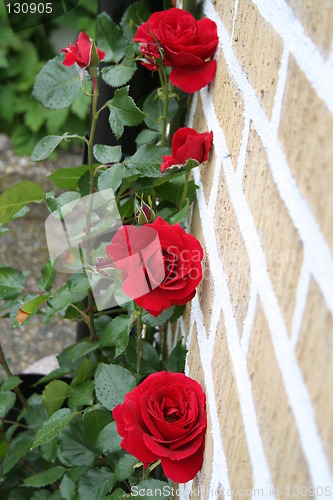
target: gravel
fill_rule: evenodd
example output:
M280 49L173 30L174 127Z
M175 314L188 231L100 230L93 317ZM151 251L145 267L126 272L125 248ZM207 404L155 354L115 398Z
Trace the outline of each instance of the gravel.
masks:
M25 326L24 322L19 328L12 329L9 318L1 318L4 312L0 312L0 340L8 362L13 373L20 373L41 358L62 352L63 348L75 342L76 334L76 324L57 316L46 326L43 315L34 316ZM10 222L8 226L11 231L0 236L0 266L10 266L30 273L25 286L32 290L36 290L42 267L47 262L48 256L44 226L45 220L49 213L44 203L30 205L30 211L22 218ZM57 160L46 160L38 163L32 162L29 158L16 156L7 137L0 134L0 191L24 180L28 180L39 183L47 192L55 188L53 183L45 177L57 168L64 167L77 166L81 164L81 154L79 150L69 151L59 151ZM62 283L62 276L57 276L56 281L57 286Z

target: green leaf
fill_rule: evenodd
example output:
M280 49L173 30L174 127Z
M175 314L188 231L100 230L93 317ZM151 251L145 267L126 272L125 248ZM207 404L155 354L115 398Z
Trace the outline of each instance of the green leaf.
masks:
M76 486L74 482L67 476L65 475L62 480L60 486L60 490L62 498L66 500L72 500L75 496Z
M52 484L60 479L64 474L66 470L63 466L57 466L49 469L43 472L35 474L29 477L24 480L24 486L33 487L39 487L37 488L43 487L47 485Z
M140 132L136 138L135 143L139 146L146 144L155 144L160 136L160 134L158 131L147 129L145 129Z
M93 400L94 382L91 380L87 380L76 386L72 391L72 395L70 399L70 404L73 406L81 406L83 405L88 406L93 404Z
M168 309L164 310L159 316L155 317L146 312L142 315L142 322L152 327L160 326L169 321L173 314L176 306L173 306Z
M163 493L158 495L158 500L170 500L172 496L172 487L166 482L155 479L147 479L137 484L133 489L134 490L130 498L134 498L136 496L141 499L146 500L152 500L152 494L157 491Z
M56 186L62 189L75 190L78 188L78 182L80 179L89 169L88 165L81 165L83 166L68 168L63 168L59 169L52 173L48 177Z
M126 369L120 366L116 365L100 363L97 368L95 378L95 389L97 398L103 406L112 411L116 406L124 401L125 395L133 389L136 385L134 376Z
M161 177L161 173L160 166L163 161L163 155L166 155L170 153L170 148L149 144L145 144L138 149L135 154L129 157L126 157L124 161L126 166L135 173L139 172L141 176L154 178Z
M90 443L85 438L83 434L82 425L76 424L71 425L61 433L59 440L59 445L64 463L70 466L91 466L94 462L95 454Z
M116 422L111 422L103 428L98 437L96 444L96 446L100 449L105 453L112 453L121 450L120 444L122 440L117 431Z
M83 357L89 354L94 351L102 345L102 341L100 340L93 342L89 338L85 338L79 342L72 346L71 346L64 351L67 358L74 362Z
M5 391L9 391L14 389L19 386L22 382L22 380L17 376L9 376L1 385L0 390L1 392Z
M43 266L42 271L42 276L38 283L38 287L43 291L49 291L51 288L55 278L56 274L56 272L50 260Z
M127 44L126 40L122 37L122 29L116 25L112 19L104 12L97 17L96 26L96 38L98 47L106 53L105 57L102 62L118 62L125 54L127 48Z
M126 57L125 56L123 60L120 64L107 67L103 68L102 73L102 77L105 83L106 83L112 87L121 87L130 81L134 74L137 68L135 61L132 60Z
M138 26L143 22L147 20L151 14L146 5L145 1L141 0L134 3L128 7L124 14L120 24L127 39L130 40L135 36Z
M113 484L113 474L110 470L105 467L95 468L88 471L81 479L78 486L78 492L80 500L91 500L92 498L95 500L102 500L105 496L111 489Z
M146 99L143 106L143 111L146 115L145 120L144 120L146 124L149 128L162 133L163 122L162 117L164 113L164 103L161 98L157 97L157 89L153 90ZM169 101L167 120L169 124L177 112L178 108L178 101L173 97Z
M129 478L133 473L134 472L133 467L138 461L139 460L135 457L129 454L125 453L121 458L117 460L115 467L114 476L114 480L117 481L123 481Z
M53 440L51 441L43 444L40 448L40 453L43 459L48 461L49 462L53 463L56 461L58 454L58 445L57 440Z
M110 423L112 422L112 414L107 410L103 408L96 408L96 404L95 406L86 410L84 414L83 421L83 428L85 437L94 444L95 444L101 431Z
M23 181L5 190L0 196L0 222L6 224L7 224L20 209L26 205L33 202L39 202L45 199L45 193L41 186L31 181Z
M47 108L54 109L61 109L69 107L79 95L83 94L82 85L79 76L79 70L77 65L66 67L62 65L63 56L57 56L51 60L45 65L37 76L34 86L32 95Z
M166 182L160 185L154 185L154 188L157 195L162 199L168 200L178 206L180 202L183 190L184 183L185 179L185 173L174 176L172 179L168 180L166 176ZM191 204L194 200L196 195L196 191L197 187L192 179L188 184L187 197ZM155 182L157 183L161 180L159 179Z
M117 163L119 164L115 164L103 172L98 178L98 187L99 191L106 189L111 189L115 192L121 184L124 177L125 169L124 165L121 163Z
M126 500L127 498L127 493L123 490L121 488L117 488L110 496L105 497L105 499L103 500Z
M71 371L70 369L66 367L61 367L63 368L57 368L48 374L40 378L33 386L33 387L38 386L38 385L47 383L55 379L57 379L69 374Z
M47 295L40 295L38 296L21 306L21 310L26 313L30 315L34 313L41 305L47 301L49 296Z
M69 409L60 409L47 419L37 433L33 444L32 449L36 448L36 447L53 439L58 436L69 423L76 415Z
M71 383L71 387L75 387L81 383L85 380L91 377L91 376L94 372L96 367L96 364L88 358L84 358L80 363L76 371L76 375L72 381Z
M11 470L22 457L29 453L33 442L33 437L27 433L20 433L11 443L10 447L4 459L2 466L3 473L6 474Z
M167 371L174 372L184 372L185 366L185 362L187 351L186 347L183 346L182 341L180 341L171 352L168 357L168 358L165 362L165 367Z
M122 154L121 146L109 146L100 144L96 144L93 149L93 153L98 162L102 163L103 164L116 163L120 161Z
M8 267L0 267L0 299L9 300L17 298L23 290L25 279L24 275L18 270Z
M153 373L160 370L160 364L159 357L154 347L149 343L143 340L142 343L142 352L140 373L143 375L147 375ZM136 369L136 360L137 356L136 341L135 339L131 337L128 347L126 351L126 358L128 363L131 368Z
M167 221L172 225L173 225L182 221L186 216L188 210L189 204L189 202L187 201L183 208L175 213L171 216L167 218Z
M6 391L4 391L0 393L0 418L4 418L10 410L14 405L16 400L16 396L14 392Z
M102 343L103 347L106 346L116 346L115 357L116 357L126 350L128 343L129 335L132 322L131 317L124 315L119 315L108 324L103 335Z
M67 134L65 134L60 136L54 135L47 136L40 140L35 147L31 155L31 161L40 161L46 159L56 148L62 140L66 138Z
M116 90L113 98L107 102L110 114L109 117L110 126L117 139L121 137L124 131L124 126L135 126L142 122L145 117L145 115L135 104L132 98L128 94L129 90L129 86Z
M45 407L49 415L51 415L60 409L66 398L71 395L71 390L69 386L66 382L59 380L54 380L47 385L44 390L42 396L42 400Z

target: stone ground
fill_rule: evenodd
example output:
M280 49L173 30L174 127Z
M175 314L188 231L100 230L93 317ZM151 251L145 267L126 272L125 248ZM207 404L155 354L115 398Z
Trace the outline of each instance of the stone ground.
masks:
M2 317L4 312L0 310L0 338L1 344L13 373L20 373L41 358L54 354L58 354L62 349L75 341L76 331L76 324L58 317L52 319L50 323L46 325L42 315L33 317L30 322L15 329L11 328L10 319ZM41 275L41 269L48 259L48 253L45 236L44 223L49 213L44 204L30 205L30 211L24 218L9 222L10 232L0 236L0 266L11 266L31 273L25 285L32 290L36 288ZM79 151L74 152L60 151L57 159L43 161L39 163L31 162L29 158L16 156L12 150L11 145L6 136L0 135L0 192L14 184L24 180L29 180L40 183L46 191L54 190L54 184L45 177L59 167L77 166L81 164L81 155ZM57 278L59 284L61 280Z

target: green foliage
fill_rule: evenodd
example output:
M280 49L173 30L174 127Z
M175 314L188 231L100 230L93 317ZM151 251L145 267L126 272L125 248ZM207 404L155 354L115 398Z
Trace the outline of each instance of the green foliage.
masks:
M117 405L123 402L125 395L135 387L135 379L131 373L126 369L118 365L100 363L97 368L95 378L95 388L98 401L106 408L112 411Z
M98 178L98 188L100 191L111 188L114 192L118 189L121 184L124 177L125 171L125 166L121 163L116 163L102 173Z
M59 480L63 476L65 472L65 468L61 466L57 466L40 473L38 473L28 477L24 482L24 486L37 488L46 486L55 482Z
M0 196L0 223L7 224L20 209L30 203L39 202L45 199L45 193L41 186L31 181L23 181L5 190Z
M39 161L43 160L49 156L56 148L62 140L66 139L67 134L60 136L48 136L39 141L32 153L31 158L34 161Z
M163 160L163 155L166 155L170 153L169 148L155 145L147 144L149 145L144 144L138 149L135 154L130 157L125 158L125 164L128 169L130 169L130 175L137 174L143 177L154 178L158 178L162 175L160 170L160 166Z
M59 380L54 380L47 385L44 390L42 396L42 400L45 407L49 415L51 415L60 409L64 402L71 394L71 390L69 386L66 382Z
M121 137L124 131L124 126L134 126L140 124L146 116L136 105L131 96L129 96L129 86L116 90L113 98L106 103L109 110L109 120L110 126L117 139Z
M32 448L33 449L40 445L52 440L60 434L63 430L76 415L69 409L60 409L54 413L44 422L42 426L38 431L35 438L33 443Z
M122 155L121 146L109 146L98 144L97 143L94 147L93 151L94 155L98 162L105 164L116 163L120 161Z
M0 298L3 299L8 300L17 298L19 296L23 289L25 281L25 277L22 272L16 269L8 267L0 267Z
M0 394L0 418L4 418L12 407L14 406L16 400L16 396L14 392L8 391L2 391Z
M83 166L67 168L62 168L58 169L48 176L56 186L62 189L75 190L78 188L78 182L80 179L89 169L88 165L81 165Z

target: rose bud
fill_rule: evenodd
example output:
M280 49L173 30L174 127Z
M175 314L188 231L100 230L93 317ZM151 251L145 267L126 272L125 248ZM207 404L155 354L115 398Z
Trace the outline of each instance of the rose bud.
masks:
M139 224L142 225L152 222L155 218L155 214L153 210L145 203L142 201L140 207L137 203L136 208L137 208L136 215L136 219Z
M188 159L193 159L201 163L205 162L207 160L213 139L213 132L205 132L200 134L192 128L184 127L177 130L173 136L171 149L172 153L171 156L163 156L163 162L160 166L162 174L167 168L174 166L180 166L185 164Z
M98 258L97 260L96 267L96 272L104 276L109 277L109 275L107 271L105 270L110 269L115 269L115 267L114 263L110 260L108 259Z
M75 45L69 44L67 48L61 50L65 53L65 57L63 63L64 66L71 66L77 63L80 68L84 69L90 66L91 64L96 65L97 61L97 56L99 61L103 60L106 54L92 43L88 35L81 31L79 35L78 40L76 40ZM93 44L95 49L93 52ZM97 54L96 58L95 50Z

